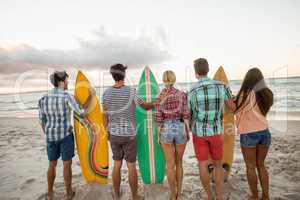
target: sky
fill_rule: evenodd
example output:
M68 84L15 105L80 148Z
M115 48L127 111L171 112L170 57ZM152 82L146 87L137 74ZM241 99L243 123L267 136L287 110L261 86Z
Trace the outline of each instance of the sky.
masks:
M165 0L132 0L128 1L76 0L0 0L0 93L21 90L33 90L42 89L49 86L48 76L54 70L66 69L71 74L71 84L73 84L77 70L83 70L95 86L113 84L108 72L110 65L117 63L128 65L127 80L128 84L137 84L144 66L149 66L160 84L163 71L169 69L175 71L178 82L188 82L195 81L193 69L193 60L202 57L207 58L210 65L210 77L222 65L230 79L242 79L249 68L254 67L259 67L266 77L300 76L300 0L254 0L250 1L230 0L225 1L209 0L191 0L187 1Z

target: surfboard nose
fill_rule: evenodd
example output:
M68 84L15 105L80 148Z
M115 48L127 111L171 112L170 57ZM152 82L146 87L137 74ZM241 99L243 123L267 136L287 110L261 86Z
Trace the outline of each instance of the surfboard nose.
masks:
M150 66L145 66L144 70L146 71L147 70L151 71L149 67Z
M223 67L221 66L220 66L214 76L214 79L220 81L221 81L227 85L229 84L229 82L227 76Z
M220 66L217 71L216 73L220 73L225 74L225 70L224 70L223 66Z

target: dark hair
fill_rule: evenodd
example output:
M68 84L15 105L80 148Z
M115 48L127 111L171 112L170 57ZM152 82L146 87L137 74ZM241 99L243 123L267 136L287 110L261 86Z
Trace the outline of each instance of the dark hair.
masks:
M256 102L260 110L265 117L273 104L273 94L271 90L267 87L262 73L258 68L252 68L246 74L242 84L241 88L238 93L235 103L237 107L237 111L238 110L244 106L246 102L248 96L251 91L254 91L256 99Z
M66 78L70 76L65 72L67 71L56 71L52 74L51 74L50 78L51 82L54 86L54 87L58 87L59 82L61 82L65 81Z
M206 59L204 58L198 58L200 59L196 59L194 62L194 68L196 73L200 75L207 75L209 71L209 65Z
M124 80L125 76L125 72L127 68L127 67L123 65L118 63L119 64L112 65L110 68L110 72L112 76L115 81L119 81Z

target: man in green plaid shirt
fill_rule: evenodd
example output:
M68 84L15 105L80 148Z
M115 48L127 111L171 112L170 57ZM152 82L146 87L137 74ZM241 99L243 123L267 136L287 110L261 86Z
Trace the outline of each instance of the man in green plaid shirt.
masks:
M199 162L200 178L205 190L204 194L208 200L212 199L212 194L210 186L210 178L208 170L208 165L209 155L211 155L215 171L216 193L218 200L222 200L223 167L222 169L223 145L223 136L222 138L223 131L222 116L225 104L231 104L233 96L230 89L221 82L208 78L207 74L209 70L209 66L207 60L203 58L200 58L194 61L195 74L197 79L199 80L188 93L188 99L191 112L191 116L190 127L193 134L193 143L196 156Z

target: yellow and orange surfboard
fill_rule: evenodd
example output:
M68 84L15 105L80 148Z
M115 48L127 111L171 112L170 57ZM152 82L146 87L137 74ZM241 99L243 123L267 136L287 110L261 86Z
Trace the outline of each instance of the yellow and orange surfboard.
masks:
M88 114L83 117L78 115L74 113L74 126L76 142L77 150L83 175L87 182L95 182L101 184L106 184L107 182L109 161L108 156L108 150L107 135L103 123L103 114L98 99L95 95L92 100L92 108ZM75 87L75 97L82 106L85 103L89 95L89 90L91 86L88 80L84 74L80 71L78 71Z
M225 168L227 172L225 175L224 179L227 180L230 174L234 157L235 134L235 127L234 114L229 108L225 107L225 109L223 113L223 119L224 137L223 158L222 160L223 164L223 168ZM213 79L216 80L223 82L225 85L229 85L229 81L224 70L222 66L221 65L215 74Z

